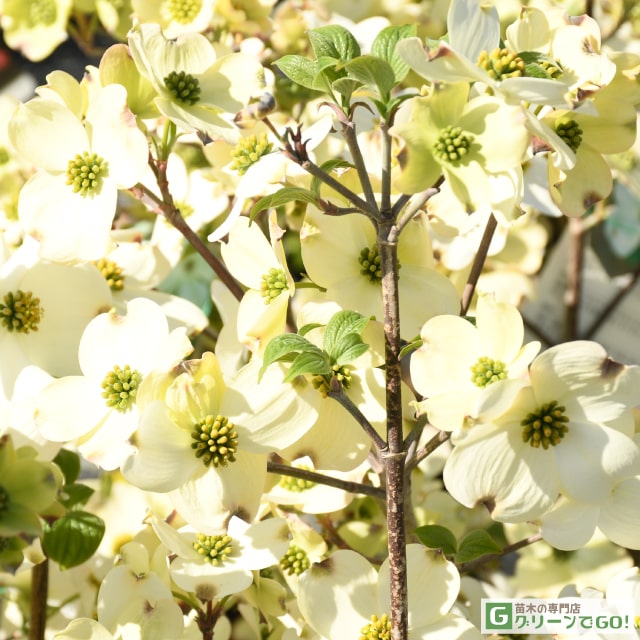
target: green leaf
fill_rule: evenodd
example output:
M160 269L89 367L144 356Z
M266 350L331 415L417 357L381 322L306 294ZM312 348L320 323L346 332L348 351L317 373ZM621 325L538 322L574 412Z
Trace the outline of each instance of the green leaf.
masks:
M320 350L316 348L318 351L308 351L300 353L294 360L288 373L283 382L289 382L299 375L308 373L314 375L330 375L331 369L327 356Z
M369 55L356 57L347 63L344 67L350 75L368 87L376 88L382 100L386 102L390 96L391 89L395 86L396 82L394 71L390 64L381 58Z
M58 499L66 509L71 509L80 505L85 505L95 491L87 485L73 483L75 484L65 484L60 493Z
M353 78L341 77L331 83L331 90L335 93L337 93L342 96L347 100L351 98L352 94L362 86L362 82Z
M553 70L557 73L562 72L562 66L554 59L537 51L524 51L517 54L525 63L525 72L526 76L531 77L549 79L553 77L551 71Z
M282 73L295 83L309 89L313 89L313 81L318 71L316 62L303 56L297 55L285 55L273 63L279 68Z
M412 24L411 25L391 26L385 28L378 34L372 44L371 50L371 54L387 62L391 67L394 73L395 79L395 83L400 83L406 76L409 70L409 67L396 52L396 46L399 41L403 39L416 36L417 32L416 25Z
M293 201L300 201L316 205L318 204L318 196L311 191L300 187L285 187L275 192L260 199L252 208L250 212L250 220L253 221L259 212L265 209L278 207Z
M268 366L276 361L280 361L287 357L289 354L310 351L316 352L322 354L322 351L302 336L297 334L290 333L283 334L274 338L268 343L263 356L263 363L259 373L259 381Z
M315 54L317 58L326 57L332 57L342 61L348 61L355 57L360 55L360 47L355 37L344 27L337 25L328 25L309 30L309 38Z
M339 158L331 158L320 165L320 168L327 173L331 173L334 169L341 168L351 168L355 165L347 161ZM318 177L314 176L311 182L311 191L319 196L321 187L323 183L321 181Z
M446 555L451 555L456 553L457 549L457 540L453 533L448 529L440 525L426 525L416 529L415 533L424 545L432 549L440 549Z
M363 342L358 334L349 334L343 338L338 347L340 354L336 359L335 364L342 366L351 363L368 350L369 345ZM341 348L344 343L345 347Z
M332 316L327 325L323 339L323 350L334 360L340 356L340 352L336 350L341 339L346 335L352 333L360 335L367 325L371 318L350 310L346 310L338 312Z
M491 537L485 530L473 530L461 540L455 559L457 563L467 562L488 554L494 554L503 552L501 548Z
M399 354L399 358L401 359L410 353L416 350L422 346L423 342L422 338L418 337L413 340L407 344L402 347Z
M65 484L69 485L75 482L79 475L81 467L80 458L78 454L72 451L62 448L58 452L53 461L61 470L64 476Z
M313 79L312 84L312 88L317 91L331 92L331 84L339 78L346 76L346 72L343 71L337 72L336 67L340 61L336 58L324 56L320 58L316 61L316 74Z
M324 326L326 326L320 323L309 323L298 329L298 335L303 336L307 335L306 334L314 329L319 328Z
M61 569L67 569L81 564L90 558L96 551L101 541L105 531L105 525L102 519L90 513L82 511L71 511L46 527L42 540L42 546L45 553L49 558L59 563Z

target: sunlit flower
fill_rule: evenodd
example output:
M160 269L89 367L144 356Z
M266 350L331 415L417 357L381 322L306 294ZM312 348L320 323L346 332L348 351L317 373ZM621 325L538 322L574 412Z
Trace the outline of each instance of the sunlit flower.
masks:
M479 296L474 323L459 316L447 315L437 316L429 320L421 330L422 346L412 354L410 363L411 377L414 388L427 399L418 404L419 410L428 414L430 422L437 427L448 431L460 428L466 416L473 415L476 400L487 385L511 378L521 378L526 375L528 366L540 348L540 343L532 342L523 346L524 330L523 321L516 307L495 301L491 295Z
M38 535L42 528L39 514L51 506L56 498L61 478L54 464L39 461L36 457L36 451L30 447L23 446L16 449L10 436L6 435L0 437L0 539L23 534L30 536Z
M167 320L159 306L149 300L138 298L127 303L127 316L121 316L113 312L100 314L87 325L79 344L79 363L83 375L67 376L56 380L42 390L38 398L36 410L36 421L42 434L50 440L65 442L74 440L84 457L107 469L113 469L119 466L123 458L130 450L127 440L137 426L138 416L136 397L143 379L154 369L169 370L193 350L184 328L178 328L169 333Z
M20 0L4 0L0 14L0 26L3 31L3 38L9 47L18 51L28 59L32 61L39 61L49 56L57 46L68 38L67 24L73 4L72 0L31 0L27 2Z
M612 485L608 496L599 504L595 505L562 497L558 500L551 510L538 519L543 538L557 548L567 550L579 549L589 541L597 528L610 540L616 544L631 549L640 548L640 524L634 516L640 504L640 475L634 475L619 480Z
M142 178L147 166L148 148L145 136L137 127L135 120L126 106L126 91L121 85L109 85L98 92L88 107L84 124L72 111L58 102L38 97L19 107L9 125L10 138L18 152L40 170L31 177L21 190L19 202L19 217L26 231L41 242L40 257L59 262L73 262L98 259L112 246L110 231L115 214L118 189L133 186Z
M351 550L339 550L323 561L314 565L300 576L298 604L303 615L311 627L323 638L330 640L337 638L386 637L390 631L389 608L389 561L384 562L378 572L364 557ZM481 640L480 632L467 620L450 612L458 594L460 579L457 569L440 554L417 544L408 544L407 552L409 630L412 638L430 640ZM425 585L429 585L429 598L424 595Z
M53 376L75 375L80 372L77 352L82 334L88 322L111 306L111 295L104 281L90 264L66 265L53 263L37 258L39 244L28 236L23 243L0 269L0 348L3 354L0 364L0 396L11 397L16 379L26 366L35 365Z
M177 556L170 561L169 571L174 582L181 588L194 593L202 600L222 597L246 590L253 583L253 572L276 565L289 546L289 530L285 518L271 518L250 524L234 516L229 521L226 532L216 535L206 535L191 527L184 527L177 530L158 518L153 519L152 524L158 536L170 552Z
M294 282L288 268L282 242L283 231L278 225L274 213L269 219L270 244L256 222L251 224L246 216L239 218L229 232L228 241L221 245L221 255L228 269L237 280L249 288L244 294L238 310L237 325L238 339L250 349L263 351L270 339L285 332L287 310L295 289Z
M183 33L192 32L203 32L209 27L213 16L214 0L185 0L176 2L175 0L131 0L135 16L139 23L158 23L162 28L163 34L170 39L174 39Z
M619 64L615 76L607 86L597 92L592 100L591 109L575 110L554 110L538 119L527 113L529 125L540 141L540 151L549 149L547 166L549 190L553 202L568 216L580 216L590 207L610 194L613 186L611 168L603 156L625 151L632 146L636 135L636 104L640 101L640 97L634 77L640 68L640 58L627 56L618 58Z
M101 583L97 599L97 621L117 637L122 633L121 640L137 638L144 640L161 637L181 638L184 626L184 619L179 605L174 599L169 586L154 569L151 554L141 542L133 541L123 546L119 558L120 562L109 571Z
M327 298L336 301L342 308L373 316L381 322L383 318L380 260L376 243L375 229L368 219L360 215L328 216L309 206L301 232L302 256L306 271L312 281L327 290ZM446 313L456 314L459 310L458 292L448 278L435 270L426 217L416 216L399 237L398 245L400 304L403 335L410 339L416 335L426 320L435 315Z
M406 102L390 132L399 138L402 145L398 156L399 172L395 179L395 187L403 193L416 193L432 187L442 174L451 185L453 193L467 209L473 211L485 206L492 207L492 201L503 199L491 184L490 176L518 170L524 158L529 139L521 110L493 96L480 96L469 99L469 86L466 82L444 85L435 85L427 96L414 98Z
M398 44L398 53L409 66L421 76L432 82L453 83L457 82L476 83L514 105L524 100L529 103L561 106L567 103L568 85L552 78L552 73L545 73L541 68L535 77L529 77L525 62L518 54L519 50L512 51L502 46L500 35L501 28L497 10L494 6L483 5L476 0L452 0L447 16L448 36L447 41L428 42L426 48L420 38L407 38Z
M260 95L264 87L264 73L261 64L252 56L239 53L231 53L218 57L212 43L204 36L198 33L185 33L170 41L162 34L160 24L141 24L129 33L129 44L133 58L141 73L151 81L158 94L155 104L164 115L186 131L200 131L215 139L221 138L234 144L240 136L232 117L247 104L251 97Z
M484 503L496 521L519 522L539 517L549 510L561 494L591 505L600 505L607 500L614 483L637 472L640 461L640 453L632 438L633 426L629 409L637 403L639 367L625 366L610 359L600 344L584 341L562 343L544 352L530 366L530 384L521 380L508 380L486 387L480 400L477 414L468 420L468 427L453 439L454 448L444 468L444 481L449 492L466 507Z
M147 298L160 306L168 321L170 330L183 325L190 336L201 332L209 323L207 316L197 305L185 298L159 290L158 285L171 273L171 266L159 247L152 241L142 241L138 229L130 229L114 231L111 236L118 242L116 246L93 264L105 280L111 292L111 305L116 312L125 315L127 303L136 298Z
M169 375L159 375L149 384L140 399L142 411L139 425L134 437L135 453L124 462L122 469L125 478L142 489L170 493L170 498L181 516L194 528L207 535L216 535L225 530L229 518L235 514L250 522L257 513L266 477L267 453L285 447L306 432L317 417L317 399L313 389L282 383L283 373L276 367L270 367L259 384L257 378L259 366L253 361L241 369L232 379L225 381L215 355L206 351L201 360L189 361Z

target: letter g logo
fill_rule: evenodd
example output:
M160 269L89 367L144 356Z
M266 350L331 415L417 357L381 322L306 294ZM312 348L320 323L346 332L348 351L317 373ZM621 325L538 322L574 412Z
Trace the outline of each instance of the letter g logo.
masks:
M502 630L510 630L512 627L512 604L508 602L490 602L483 602L483 606L485 607L484 616L485 627L487 631Z

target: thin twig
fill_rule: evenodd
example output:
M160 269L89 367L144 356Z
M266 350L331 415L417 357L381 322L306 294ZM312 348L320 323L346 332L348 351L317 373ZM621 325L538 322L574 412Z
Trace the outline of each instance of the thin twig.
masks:
M433 187L413 196L412 196L407 207L400 218L398 219L397 226L398 233L409 223L424 204L431 198L439 192L439 188Z
M367 418L346 394L341 384L334 378L332 378L331 387L327 395L337 401L356 421L369 436L373 442L377 450L381 451L387 448L387 444L380 436Z
M406 204L411 199L412 195L408 194L401 194L393 205L391 211L391 217L396 220L398 216Z
M382 137L382 157L381 180L381 211L385 214L390 211L392 219L396 219L398 213L394 214L391 204L391 165L392 141L389 132L390 124L385 120L380 121L380 133Z
M311 175L315 177L341 195L362 213L375 220L380 218L380 214L376 205L372 206L321 168L311 161L307 152L306 147L307 141L302 141L302 137L301 130L293 131L287 128L287 138L284 151L288 158L297 164L304 170Z
M329 476L305 469L268 461L266 470L270 473L293 477L336 488L349 493L365 495L380 499L384 499L385 495L385 489L356 482L344 480Z
M133 187L130 191L154 210L165 217L187 240L208 264L237 300L241 300L244 295L243 289L228 271L224 265L210 250L205 243L187 223L174 203L167 185L162 186L159 179L159 185L164 198L159 198L145 186L140 183Z
M495 231L497 227L497 221L492 212L488 219L476 254L462 295L460 315L465 315L469 309L475 290L478 281L485 263L490 245Z
M377 204L368 172L360 147L357 140L355 125L354 121L347 121L340 119L342 133L351 154L363 191L368 206L373 210L377 209Z
M566 313L565 318L565 332L564 339L568 341L575 340L578 335L579 314L582 295L582 274L584 255L584 224L582 218L569 218L569 257L567 265L567 276L564 300Z
M436 435L432 437L426 445L416 452L415 456L407 460L407 471L410 471L416 467L420 462L426 458L445 442L449 440L451 435L450 432L443 431L439 431Z
M31 596L30 613L29 640L44 640L47 623L47 607L48 593L49 571L49 560L45 559L44 561L33 566L31 570Z
M585 333L580 336L584 339L591 339L600 328L604 321L614 312L616 308L634 288L640 277L640 267L637 267L632 273L632 277L626 285L622 287L603 309L593 322Z

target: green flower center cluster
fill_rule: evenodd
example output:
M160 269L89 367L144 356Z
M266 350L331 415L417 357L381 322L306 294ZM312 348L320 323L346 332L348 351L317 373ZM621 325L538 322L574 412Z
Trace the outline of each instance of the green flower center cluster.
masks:
M279 486L289 491L299 493L305 491L314 487L316 483L312 481L300 478L296 478L291 476L282 476L279 482ZM300 466L299 468L304 470L311 471L312 469L307 466Z
M201 90L198 79L191 75L182 71L179 72L173 71L163 79L165 86L174 99L179 103L191 106L199 102Z
M48 26L54 23L57 17L57 5L55 0L31 0L28 4L28 20L29 26L34 27L40 25Z
M438 139L434 146L434 154L441 160L455 165L461 162L468 152L474 137L464 133L460 127L449 126L442 130Z
M289 288L284 270L273 267L269 269L268 273L262 276L261 289L261 294L264 298L265 304L269 304L283 292Z
M142 381L142 374L137 370L132 370L128 364L123 369L116 365L104 378L101 386L104 390L101 395L106 401L107 406L115 409L123 413L129 410L135 401L137 390Z
M561 118L555 123L554 128L557 135L575 152L577 151L581 144L583 131L582 130L576 121L570 118Z
M556 79L560 78L563 74L563 70L559 63L551 60L540 60L538 63L542 68L550 79Z
M0 146L0 166L1 166L8 163L10 159L10 155L9 152L6 147Z
M122 268L120 267L114 262L105 258L92 262L98 269L106 280L109 287L112 291L121 291L124 287L125 276L123 275Z
M565 413L565 406L558 406L558 401L551 401L542 405L537 409L526 416L520 423L523 428L522 437L524 442L529 442L532 447L537 448L541 447L546 450L550 446L556 446L562 439L569 430L567 425L569 418Z
M279 564L280 568L289 575L300 575L310 567L311 563L306 552L295 544L291 543L285 555L280 559Z
M377 245L373 245L370 247L366 247L361 250L358 258L361 268L360 273L373 283L381 283L382 273L380 266L380 258Z
M506 364L499 360L494 360L488 357L484 356L479 358L477 362L469 368L472 372L471 381L477 386L483 388L490 384L507 378L508 374Z
M390 640L391 636L391 622L387 614L383 614L379 619L376 615L371 615L371 622L363 627L360 631L360 635L359 640Z
M271 152L273 144L268 141L266 133L262 132L259 136L253 134L241 139L232 152L233 159L230 168L237 171L240 176L244 175L249 168L254 164L263 156Z
M8 511L10 503L10 495L2 485L0 485L0 516Z
M78 193L84 197L95 194L100 191L103 178L108 175L108 163L101 157L94 153L85 152L82 154L77 154L74 159L68 161L67 178L67 184L72 186L73 193Z
M223 564L233 550L233 539L227 535L208 536L201 533L197 535L196 540L193 544L193 548L202 556L202 560L216 566Z
M234 425L225 417L218 415L214 416L210 415L194 426L194 430L191 434L194 441L191 446L195 453L196 457L201 459L206 466L227 467L230 462L234 462L238 444L238 436L234 429Z
M331 379L336 378L342 385L344 389L349 389L351 384L351 369L344 365L336 365L338 364L332 366L332 373L329 375L317 375L312 378L312 383L315 389L318 389L322 394L325 398L330 390Z
M520 77L525 75L525 62L515 53L511 52L505 48L496 48L490 52L482 51L478 59L477 63L480 68L484 69L491 78L496 80L500 80L511 77Z
M0 321L5 328L10 332L14 331L18 333L28 334L32 331L37 331L42 315L44 315L44 310L40 305L40 299L33 296L32 292L19 291L7 293L0 304Z
M202 8L202 0L170 0L167 4L167 12L172 19L182 24L188 24L194 20Z

